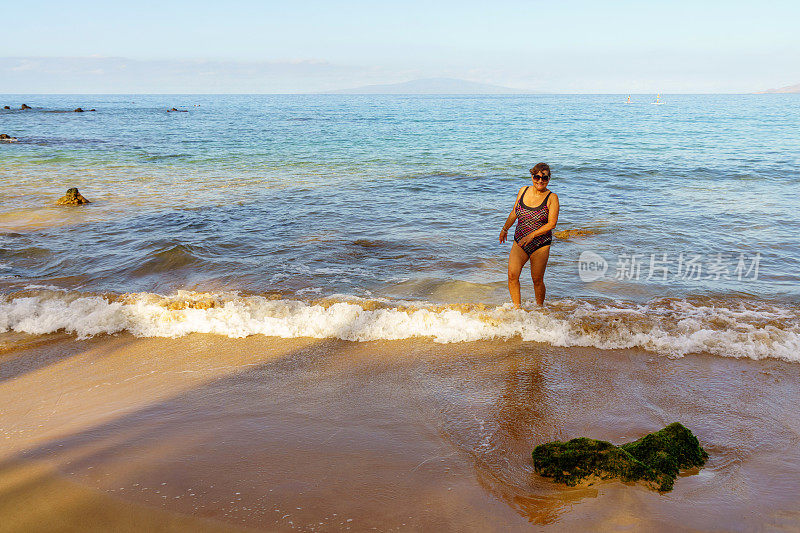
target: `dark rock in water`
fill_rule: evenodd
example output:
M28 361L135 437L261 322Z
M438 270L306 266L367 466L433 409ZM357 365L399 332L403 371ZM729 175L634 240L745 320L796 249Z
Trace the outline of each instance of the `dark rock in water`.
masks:
M20 110L24 110L31 109L31 107L26 104L22 104L20 108Z
M96 112L96 109L93 108L88 111L92 112Z
M79 107L75 109L74 112L83 112L85 111L81 108Z
M181 110L174 107L172 108L167 110L167 112L189 112L186 110Z
M701 446L697 438L685 427L679 423L675 422L656 432L646 435L642 439L619 446L624 450L643 463L653 469L656 474L656 483L660 485L658 490L665 491L671 490L675 479L681 469L703 466L708 458L708 454Z
M537 446L533 453L534 467L537 473L572 486L584 479L594 475L603 479L616 477L626 481L635 481L648 475L648 467L634 458L624 450L608 442L581 437L565 443L557 441Z
M6 105L5 105L3 109L10 110L10 106Z
M16 142L18 139L7 134L0 134L0 142Z
M61 198L57 201L57 205L80 205L92 203L80 194L77 188L71 188L67 190L66 195Z
M595 476L601 479L617 478L625 482L643 481L655 490L666 492L671 490L680 469L702 466L708 457L696 438L687 428L676 422L659 431L647 435L636 441L618 446L608 442L585 438L578 438L565 442L551 442L537 446L533 452L534 469L541 475L573 486L585 479Z

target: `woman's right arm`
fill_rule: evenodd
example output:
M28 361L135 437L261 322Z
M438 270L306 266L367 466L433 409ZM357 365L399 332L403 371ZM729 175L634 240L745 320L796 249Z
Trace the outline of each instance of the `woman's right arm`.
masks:
M521 187L518 193L513 207L507 219L502 228L499 238L500 243L504 243L506 241L508 229L513 225L517 218L516 211L516 204L519 200L524 188Z

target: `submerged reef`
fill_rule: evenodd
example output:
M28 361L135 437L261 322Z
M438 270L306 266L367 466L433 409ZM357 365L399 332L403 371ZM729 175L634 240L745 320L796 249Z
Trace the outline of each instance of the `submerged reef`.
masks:
M541 475L572 486L592 476L602 479L617 478L626 482L644 481L651 488L663 492L671 491L680 469L703 466L708 457L698 440L686 427L676 422L633 442L617 446L608 442L581 437L565 442L556 441L537 446L532 453L535 471Z

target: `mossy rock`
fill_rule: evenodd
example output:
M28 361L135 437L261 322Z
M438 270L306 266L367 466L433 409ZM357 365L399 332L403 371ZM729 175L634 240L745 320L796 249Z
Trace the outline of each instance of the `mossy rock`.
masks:
M647 435L636 441L619 446L638 460L651 467L654 471L662 491L672 490L673 482L681 469L703 466L708 458L708 454L700 445L698 439L685 427L677 422L669 425L661 430Z
M77 188L70 188L63 197L57 200L56 205L82 205L92 203L80 194Z
M695 436L685 427L679 423L673 423L661 430L647 435L636 441L619 446L603 441L586 438L578 438L565 442L556 441L537 446L532 453L535 471L541 475L572 486L592 476L602 479L616 478L628 482L643 481L654 489L664 492L672 490L675 479L681 469L702 466L708 457Z

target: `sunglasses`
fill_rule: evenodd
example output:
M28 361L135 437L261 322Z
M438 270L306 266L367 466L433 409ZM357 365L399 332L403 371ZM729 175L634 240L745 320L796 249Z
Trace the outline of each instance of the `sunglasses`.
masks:
M533 180L549 181L550 177L548 176L531 175L532 179Z

